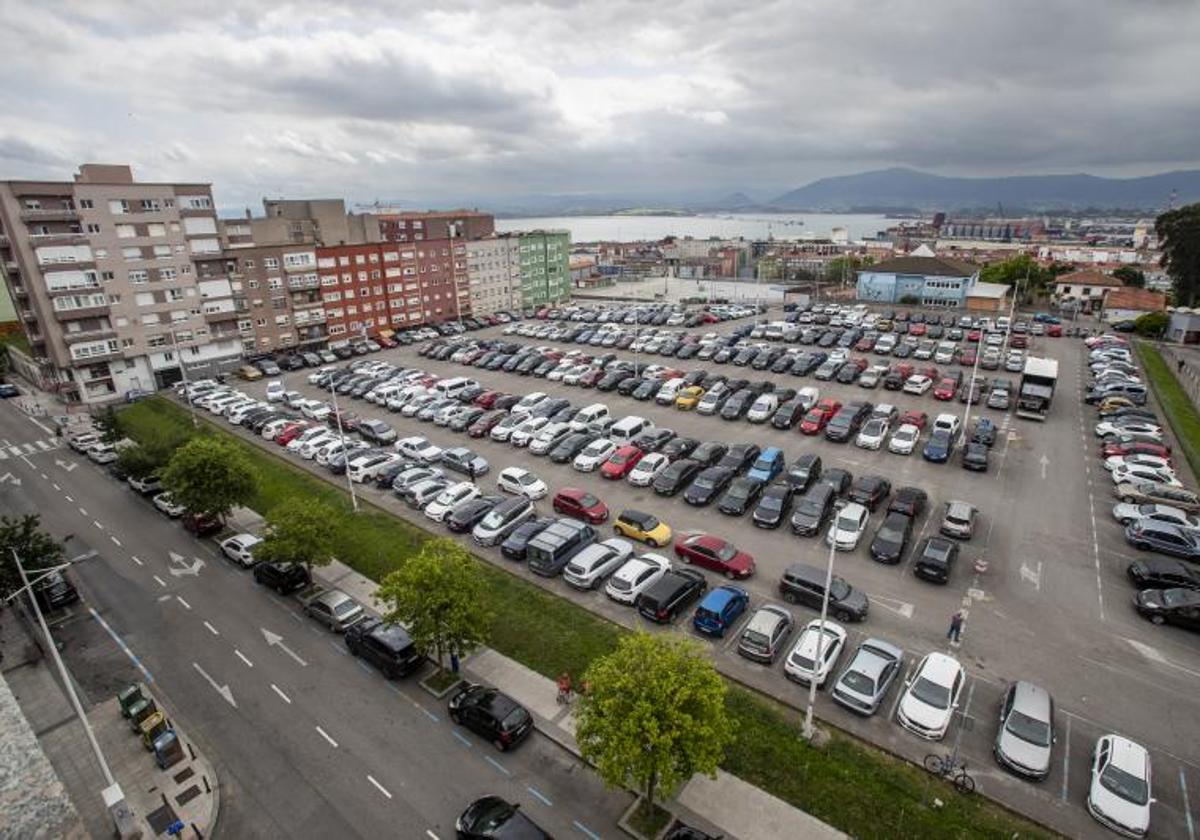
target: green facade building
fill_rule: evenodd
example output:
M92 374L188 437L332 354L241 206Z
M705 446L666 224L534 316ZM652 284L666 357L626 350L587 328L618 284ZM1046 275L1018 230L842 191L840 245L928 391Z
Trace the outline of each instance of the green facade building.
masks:
M559 302L570 298L571 284L569 265L570 243L570 232L563 230L539 230L519 233L519 251L522 307L527 311L547 304Z

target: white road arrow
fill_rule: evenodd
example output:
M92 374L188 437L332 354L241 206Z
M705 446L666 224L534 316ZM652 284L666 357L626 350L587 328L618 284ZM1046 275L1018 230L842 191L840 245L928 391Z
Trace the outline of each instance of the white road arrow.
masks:
M1022 580L1029 581L1040 591L1040 579L1043 565L1042 561L1038 561L1036 570L1029 567L1023 561L1020 568L1020 572Z
M173 551L169 553L171 563L182 564L179 566L171 566L170 571L173 576L198 576L200 569L204 567L205 563L199 558L194 558L194 563L188 564L186 558L179 554Z
M295 661L303 667L307 667L307 662L288 647L283 641L283 637L264 628L260 628L268 645L278 647L282 650Z
M1041 468L1041 478L1044 479L1047 477L1047 468L1050 463L1050 459L1043 453L1039 459L1039 463Z
M10 483L17 487L21 486L21 480L9 472L0 477L0 484L6 483Z
M219 686L213 678L197 663L193 662L193 667L232 707L237 708L237 704L228 685Z
M59 459L55 459L56 465L68 472L72 471L77 467L77 463L72 461L64 461Z

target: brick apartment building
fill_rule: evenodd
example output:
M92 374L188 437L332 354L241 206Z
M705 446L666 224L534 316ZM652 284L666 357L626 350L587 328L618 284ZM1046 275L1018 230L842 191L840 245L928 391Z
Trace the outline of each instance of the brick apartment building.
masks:
M475 240L490 236L494 233L494 217L490 214L461 209L449 211L381 211L368 214L376 221L382 239L390 242L407 243L446 239Z

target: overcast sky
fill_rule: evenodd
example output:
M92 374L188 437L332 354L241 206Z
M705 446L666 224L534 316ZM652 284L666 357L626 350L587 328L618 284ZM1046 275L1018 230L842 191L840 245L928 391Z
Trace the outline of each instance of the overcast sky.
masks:
M0 178L68 177L80 161L131 162L139 178L212 181L220 206L259 205L262 195L403 199L429 203L540 193L686 192L716 196L738 188L763 201L818 177L894 165L965 175L1068 172L1131 176L1200 164L1200 4L1187 0L1004 0L837 0L833 2L735 2L708 0L380 3L137 0L129 3L0 0L0 46L5 84L0 89Z

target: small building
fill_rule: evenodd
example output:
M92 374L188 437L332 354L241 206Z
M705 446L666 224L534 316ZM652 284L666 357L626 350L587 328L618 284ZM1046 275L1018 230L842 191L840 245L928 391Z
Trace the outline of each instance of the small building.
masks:
M1091 312L1100 308L1106 292L1112 289L1123 288L1123 283L1116 278L1094 270L1083 270L1061 275L1055 283L1055 299L1061 308L1076 309L1083 312Z
M1166 295L1160 292L1136 288L1119 288L1110 290L1104 295L1103 308L1103 319L1109 323L1134 320L1145 314L1164 311L1166 307Z
M1009 298L1011 287L1007 284L976 282L967 294L966 307L968 311L990 314L1007 314L1010 309L1011 302Z
M1164 338L1168 341L1184 344L1200 344L1200 308L1185 308L1181 307L1170 310L1170 320Z
M893 257L858 271L857 294L858 300L882 303L912 303L927 307L964 308L970 291L978 282L980 267L946 258L922 256Z

